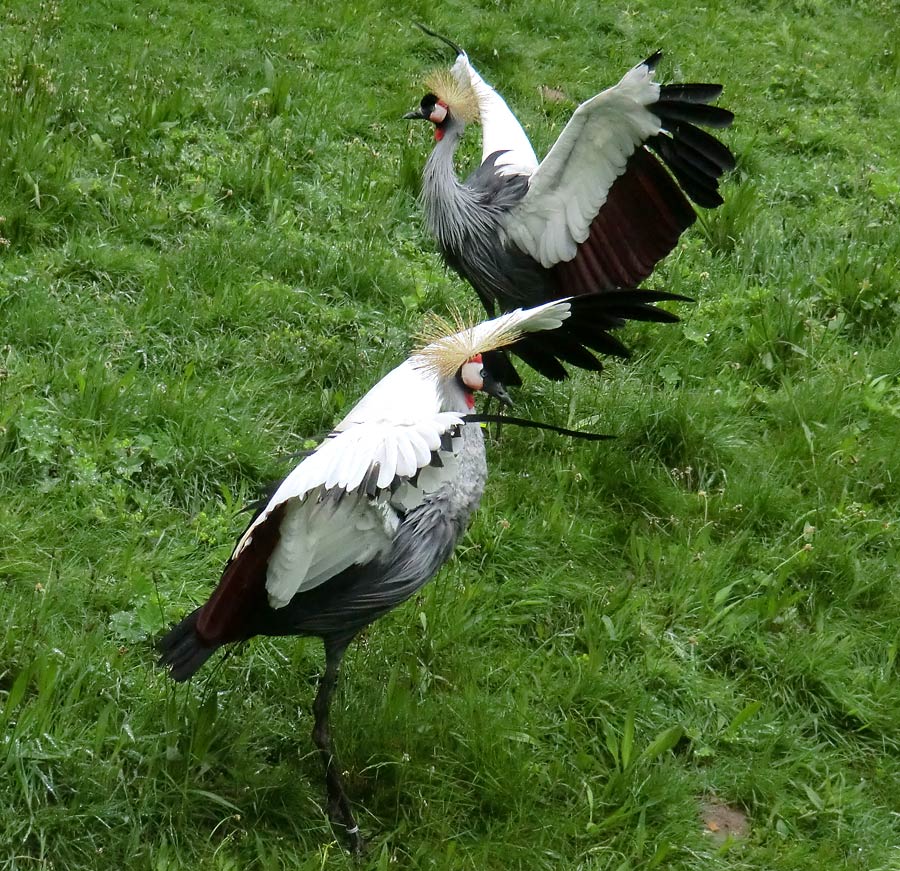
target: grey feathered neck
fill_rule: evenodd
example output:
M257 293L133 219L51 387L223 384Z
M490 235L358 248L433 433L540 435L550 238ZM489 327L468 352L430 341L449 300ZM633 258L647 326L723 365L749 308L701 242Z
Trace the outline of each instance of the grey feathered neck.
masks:
M429 229L443 247L452 250L460 250L467 238L491 232L491 224L483 222L479 193L459 182L454 166L454 156L465 128L465 123L450 114L443 126L443 138L436 143L424 167L421 199Z

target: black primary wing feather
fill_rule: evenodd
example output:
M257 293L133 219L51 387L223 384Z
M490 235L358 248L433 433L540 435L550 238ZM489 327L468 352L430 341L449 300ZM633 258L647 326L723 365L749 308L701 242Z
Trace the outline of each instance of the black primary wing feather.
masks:
M731 111L715 106L684 101L675 101L661 100L647 107L661 119L686 122L712 128L721 129L730 127L735 117Z
M558 329L541 333L526 334L509 348L543 375L553 380L563 380L568 376L562 361L590 370L599 371L603 365L587 349L622 357L629 357L628 348L608 331L620 328L628 320L669 323L679 321L678 315L655 306L656 302L672 301L691 302L688 297L668 292L636 288L611 291L575 297L570 301L571 315Z
M724 171L720 164L712 160L681 137L676 138L665 133L661 133L649 138L645 144L662 156L657 146L660 141L666 143L660 147L669 150L691 165L695 170L710 179L717 181Z
M592 441L609 440L617 437L607 434L594 433L578 430L574 430L547 423L512 416L504 414L473 414L465 414L464 419L469 423L488 423L509 424L527 428L541 429L569 437Z
M485 364L496 380L507 387L516 387L521 386L522 381L508 355L505 350L495 350L484 353L483 358Z
M675 141L682 141L701 153L708 159L720 167L723 173L734 169L736 165L735 157L726 146L712 135L690 123L682 122L667 123L666 128Z
M511 350L531 367L550 380L557 381L565 380L568 376L566 369L553 354L551 348L538 341L533 334L524 336Z
M706 208L714 208L722 204L723 200L718 192L718 175L710 176L704 172L702 168L686 159L677 147L673 146L672 140L665 136L659 135L650 139L647 144L660 155L690 198L699 205Z
M702 83L675 83L660 86L660 100L666 100L683 101L695 103L708 103L716 99L721 95L723 88L722 84Z
M662 50L658 50L642 62L642 65L648 67L651 71L655 70L663 55Z

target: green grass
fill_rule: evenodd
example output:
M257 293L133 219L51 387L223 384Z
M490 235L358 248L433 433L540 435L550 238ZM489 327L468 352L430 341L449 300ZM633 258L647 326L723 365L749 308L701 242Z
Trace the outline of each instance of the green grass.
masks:
M900 551L900 233L900 35L889 0L633 4L554 2L424 4L240 3L9 2L0 27L0 708L0 868L7 869L721 869L896 869L900 863L900 598L896 568ZM486 78L504 91L543 154L574 107L659 46L666 50L663 77L721 81L738 122L726 138L740 158L721 210L704 215L650 283L697 298L680 325L629 328L635 359L561 386L528 378L519 413L618 434L602 446L506 428L490 449L491 479L482 509L451 563L421 595L375 626L350 649L335 709L337 744L371 852L359 866L344 853L325 820L309 711L322 654L315 640L257 640L180 688L154 668L153 636L207 595L245 518L238 510L405 353L422 313L474 295L444 271L423 229L415 194L430 138L398 119L420 99L422 74L448 58L410 24L420 19L462 43ZM704 801L732 805L750 820L747 835L718 841L700 819ZM544 102L539 86L561 89L571 102ZM477 155L477 131L469 131L463 161Z

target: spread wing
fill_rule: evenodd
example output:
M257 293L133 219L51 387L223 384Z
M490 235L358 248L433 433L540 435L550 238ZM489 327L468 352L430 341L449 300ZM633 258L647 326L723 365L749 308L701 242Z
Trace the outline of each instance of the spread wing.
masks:
M660 56L659 52L629 71L619 83L580 105L558 139L531 178L528 192L509 214L504 230L515 244L547 268L571 263L572 291L582 293L637 285L674 246L679 236L697 218L688 198L707 208L721 204L717 183L723 172L734 167L734 158L725 146L697 126L727 127L733 119L732 112L707 104L722 92L719 85L695 84L660 86L651 79ZM647 149L656 151L670 172Z

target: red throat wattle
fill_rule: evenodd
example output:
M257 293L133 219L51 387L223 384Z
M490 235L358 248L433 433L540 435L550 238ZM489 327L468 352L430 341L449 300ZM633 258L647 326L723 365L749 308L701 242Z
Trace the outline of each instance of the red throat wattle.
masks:
M474 392L467 390L465 396L466 403L469 409L474 409L475 403Z
M444 132L442 128L436 126L434 131L434 135L435 141L441 141L444 135Z

